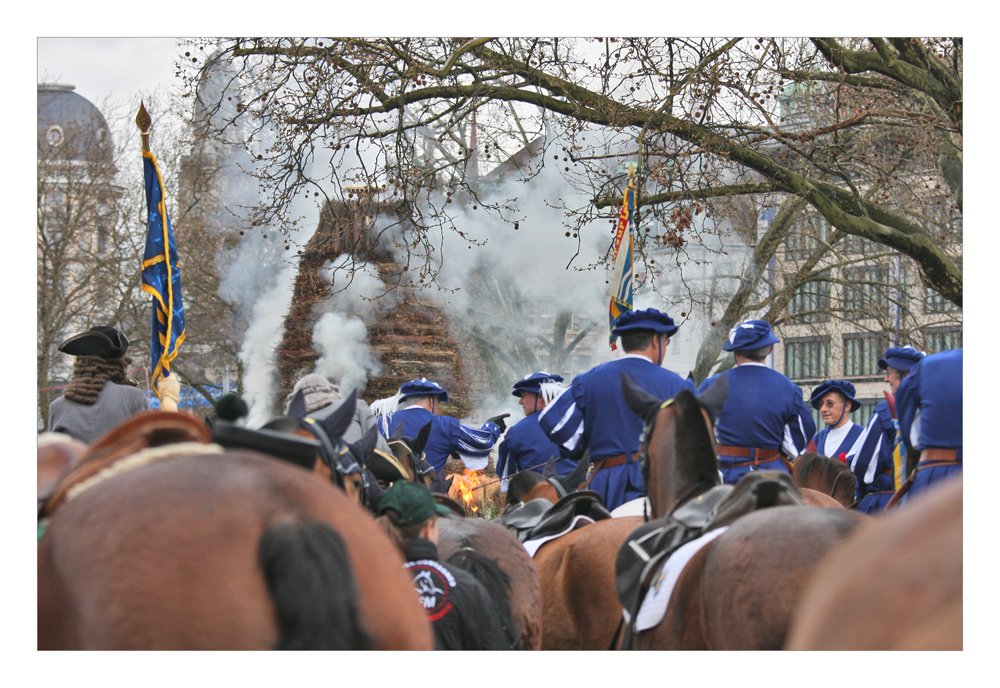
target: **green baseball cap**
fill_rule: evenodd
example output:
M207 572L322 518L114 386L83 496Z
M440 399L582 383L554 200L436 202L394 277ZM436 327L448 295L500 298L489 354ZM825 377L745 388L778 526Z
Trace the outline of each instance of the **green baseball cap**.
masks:
M434 514L449 515L453 512L445 506L436 503L431 493L427 487L421 484L404 481L397 481L387 489L380 500L379 509L380 515L390 508L400 514L399 525L406 526L424 522Z

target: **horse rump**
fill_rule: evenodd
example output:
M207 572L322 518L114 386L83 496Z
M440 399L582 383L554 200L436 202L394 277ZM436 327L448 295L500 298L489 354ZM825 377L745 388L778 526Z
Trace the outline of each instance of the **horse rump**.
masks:
M358 595L357 586L343 540L338 533L325 523L308 520L283 520L272 525L262 535L258 549L258 559L277 611L280 633L276 649L291 650L348 650L369 649L371 642L359 624Z

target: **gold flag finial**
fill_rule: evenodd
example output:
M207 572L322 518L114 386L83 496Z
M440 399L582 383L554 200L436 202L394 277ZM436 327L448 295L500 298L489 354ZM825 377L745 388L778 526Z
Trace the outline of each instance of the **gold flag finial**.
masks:
M144 106L144 102L141 100L139 110L136 116L135 121L140 130L142 139L142 146L144 151L149 151L149 129L151 125L151 118Z

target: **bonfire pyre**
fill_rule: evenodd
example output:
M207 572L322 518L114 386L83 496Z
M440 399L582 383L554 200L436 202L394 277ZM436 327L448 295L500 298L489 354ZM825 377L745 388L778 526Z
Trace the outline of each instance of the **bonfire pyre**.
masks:
M469 515L488 516L493 508L501 505L504 499L499 482L494 474L487 473L483 470L473 471L466 469L461 473L453 474L454 479L449 490L449 497L464 505Z

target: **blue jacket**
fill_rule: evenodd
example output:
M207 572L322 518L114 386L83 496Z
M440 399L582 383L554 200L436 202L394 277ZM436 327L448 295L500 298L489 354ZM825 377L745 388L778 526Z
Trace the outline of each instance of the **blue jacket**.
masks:
M488 422L478 429L463 425L452 417L436 415L420 406L411 406L396 411L389 420L389 427L386 437L390 437L399 425L403 425L403 436L414 437L426 423L431 422L432 428L424 449L426 459L437 473L441 473L450 455L455 454L469 470L481 470L487 466L490 451L500 435L499 427L494 422Z
M902 441L909 449L942 448L956 448L960 459L963 442L963 349L959 348L925 357L913 367L897 389L896 404Z
M751 363L736 366L722 373L728 377L729 395L716 421L716 436L719 444L764 449L778 449L783 447L787 456L794 458L804 451L815 432L815 422L803 399L802 390L782 374L765 366ZM704 380L699 387L699 393L706 391L716 379L717 375Z
M538 423L544 433L558 445L562 456L578 460L589 447L591 462L622 455L630 456L639 450L642 422L627 405L621 390L621 373L625 372L648 393L662 400L672 398L684 388L694 392L694 384L640 356L626 354L623 358L603 363L576 377L570 386L538 414ZM605 506L610 511L625 502L645 494L638 462L630 462L623 465L602 470L593 475L589 488L601 495Z
M847 463L857 478L856 498L859 499L872 492L894 491L892 451L896 440L897 425L891 414L887 401L881 401L874 409L868 424L858 437L848 454Z
M572 472L576 467L578 462L564 457L560 458L559 447L544 434L538 423L539 412L527 416L508 429L499 446L499 454L497 464L497 475L504 478L524 470L534 469L540 472L550 459L557 458L556 466L557 475L564 475Z
M963 349L960 348L925 357L913 367L897 389L896 406L899 417L900 433L903 444L912 449L943 448L956 449L956 464L927 463L918 465L912 485L902 498L902 505L926 490L934 483L962 473L963 417Z
M816 452L825 456L836 459L841 454L850 454L854 444L863 431L862 427L855 423L849 421L848 426L849 430L844 438L837 447L827 447L826 442L832 428L827 427L817 432L813 439L816 446Z

